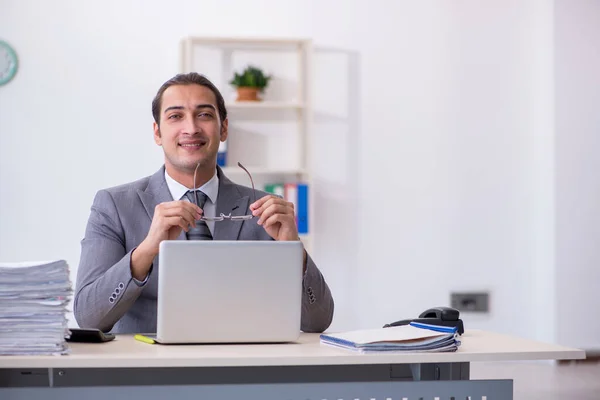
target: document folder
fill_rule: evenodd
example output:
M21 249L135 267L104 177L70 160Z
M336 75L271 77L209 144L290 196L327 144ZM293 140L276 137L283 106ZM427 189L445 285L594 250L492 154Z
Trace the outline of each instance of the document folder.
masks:
M323 344L365 353L366 352L452 352L458 349L460 342L456 327L446 327L415 323L408 325L386 328L353 331L335 334L321 334L320 339Z

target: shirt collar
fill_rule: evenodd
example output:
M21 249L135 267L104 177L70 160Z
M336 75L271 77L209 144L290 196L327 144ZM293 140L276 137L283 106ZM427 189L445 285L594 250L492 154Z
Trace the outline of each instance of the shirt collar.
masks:
M212 178L198 189L207 195L208 199L214 204L216 204L217 196L218 196L219 180L217 173L215 168L215 172ZM173 199L176 200L180 200L185 194L189 189L185 186L173 179L167 172L165 167L165 179L169 190Z

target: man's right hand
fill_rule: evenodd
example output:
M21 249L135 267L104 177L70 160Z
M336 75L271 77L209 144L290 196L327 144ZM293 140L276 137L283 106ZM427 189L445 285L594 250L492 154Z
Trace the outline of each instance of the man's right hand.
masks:
M189 232L190 226L195 227L203 212L201 208L190 202L182 200L162 203L156 206L150 229L146 237L134 251L132 254L131 267L133 277L141 281L143 281L147 275L154 259L158 253L160 242L164 240L173 240L177 238L182 231Z

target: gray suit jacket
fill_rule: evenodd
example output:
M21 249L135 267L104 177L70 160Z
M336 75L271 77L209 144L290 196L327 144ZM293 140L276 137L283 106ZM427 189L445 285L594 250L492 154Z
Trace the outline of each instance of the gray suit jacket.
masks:
M100 191L96 194L81 246L81 256L77 274L74 302L74 315L81 328L94 328L117 333L156 333L157 319L158 257L155 258L148 279L141 285L132 278L130 266L132 252L145 238L149 230L156 204L173 200L165 180L163 167L153 175L131 183ZM329 288L312 259L308 255L306 272L303 282L301 329L306 332L323 332L330 324L333 316L334 304ZM247 214L253 189L235 184L224 175L218 167L219 187L216 212L235 215ZM240 223L226 220L215 224L214 240L272 240L261 226L257 225L255 219ZM268 193L257 191L257 199ZM185 231L178 238L185 241Z

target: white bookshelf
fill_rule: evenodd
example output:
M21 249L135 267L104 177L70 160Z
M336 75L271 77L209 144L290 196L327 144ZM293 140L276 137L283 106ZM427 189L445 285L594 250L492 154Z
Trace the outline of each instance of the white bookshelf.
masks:
M263 190L266 183L307 183L309 188L309 234L300 234L307 250L312 252L315 228L314 209L314 191L310 163L310 138L312 118L310 91L312 42L308 39L212 37L186 37L181 42L181 53L180 68L182 72L197 72L207 76L220 90L225 99L229 122L227 165L223 169L224 173L236 183L251 186L245 171L236 166L239 160L252 174L256 188ZM229 83L234 71L240 72L249 64L259 67L273 77L260 102L240 102L235 99L235 89Z

